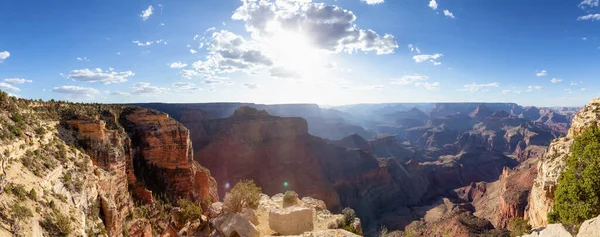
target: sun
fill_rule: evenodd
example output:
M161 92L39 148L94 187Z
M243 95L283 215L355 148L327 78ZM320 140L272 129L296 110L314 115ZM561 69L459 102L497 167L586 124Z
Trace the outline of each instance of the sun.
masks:
M265 48L274 59L276 64L292 70L300 71L304 73L308 73L316 67L323 67L326 63L323 62L322 52L312 44L308 35L301 32L292 31L283 29L277 26L271 26L273 30L265 45Z

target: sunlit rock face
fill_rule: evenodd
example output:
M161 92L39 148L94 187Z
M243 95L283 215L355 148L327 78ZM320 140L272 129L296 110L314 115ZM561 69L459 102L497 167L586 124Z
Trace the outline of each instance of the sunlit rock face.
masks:
M538 167L538 174L535 180L529 199L529 208L527 215L531 225L535 227L547 225L547 213L550 211L554 201L554 192L557 186L557 182L560 175L564 170L566 166L566 160L570 153L571 146L575 137L580 134L586 127L593 126L600 126L600 99L594 99L576 114L566 137L554 140L550 145L547 151Z
M133 210L133 201L152 202L152 192L164 194L176 201L179 198L187 198L200 201L205 200L217 200L217 189L215 180L210 175L209 171L202 167L193 160L193 150L188 130L179 123L165 114L153 110L129 107L117 112L106 112L99 118L73 119L64 120L60 129L61 139L81 147L90 157L95 165L102 170L99 185L99 202L106 229L110 236L116 236L123 231L122 223Z

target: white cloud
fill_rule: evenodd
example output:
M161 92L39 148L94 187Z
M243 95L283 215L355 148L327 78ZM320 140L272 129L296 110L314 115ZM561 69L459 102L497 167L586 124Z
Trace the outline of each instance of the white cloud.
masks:
M430 83L426 82L422 83L423 82L419 82L414 84L416 85L414 86L418 87L422 87L426 89L426 90L433 91L439 91L441 89L441 85L440 82L436 82Z
M585 40L583 41L587 40L587 37L583 37L582 40Z
M99 94L99 91L96 89L88 87L70 86L61 86L59 87L55 87L51 90L56 93L67 94L68 94L75 98L82 97L91 97L95 95Z
M193 49L191 49L189 50L191 54L193 54L197 53L197 51Z
M547 76L548 75L546 70L541 70L543 71L536 71L536 76L540 77L544 76Z
M465 88L461 89L458 89L458 91L462 91L477 92L477 91L486 92L490 90L490 88L495 87L499 87L500 84L496 82L492 83L484 84L478 84L474 83L465 85L463 87Z
M583 9L587 8L585 7L590 7L590 8L594 7L598 7L599 5L600 0L584 0L578 5Z
M398 45L393 35L386 34L382 36L372 30L359 28L355 23L356 17L353 12L340 7L307 1L282 1L266 0L262 1L250 0L242 0L243 5L234 12L231 19L244 21L246 29L254 39L268 38L274 33L274 29L297 33L309 36L308 40L317 48L338 53L342 52L351 53L358 51L373 51L379 54L392 54ZM278 24L279 28L271 27Z
M194 83L186 82L177 82L172 85L172 89L177 90L199 90L200 88L196 87Z
M205 29L205 34L209 32L211 32L216 31L216 27L212 27L208 28L206 31ZM197 34L194 38L194 40L196 40L198 36Z
M455 17L452 12L451 12L448 10L443 10L444 17L445 16L449 18L455 18Z
M503 89L502 94L509 94L511 93L516 94L520 94L523 92L520 90L514 90L506 89L508 90L504 90Z
M436 10L438 6L437 2L435 1L437 0L430 0L429 5L428 5L431 9Z
M554 83L559 83L563 81L562 79L553 78L552 80L551 78L551 82Z
M86 57L82 57L84 58L80 57L75 58L79 61L86 61L86 62L90 60Z
M159 87L155 86L151 86L151 84L147 82L139 82L132 85L132 89L131 94L138 95L159 94L163 94L168 92L168 89L166 88Z
M408 47L409 48L411 52L416 51L416 53L420 53L419 54L421 53L420 49L412 44L409 44Z
M187 66L188 66L188 64L180 62L172 62L174 63L170 63L169 66L171 68L183 68Z
M145 42L141 42L137 40L131 42L138 45L136 46L148 46L154 43L153 41L148 41L144 43Z
M4 82L0 82L0 89L4 90L19 91L20 91L20 89L8 83Z
M398 80L392 82L392 84L406 85L413 84L420 81L427 80L429 79L429 77L415 74L416 75L406 75L401 78Z
M72 70L66 77L75 81L90 82L99 82L105 84L109 84L126 82L129 79L127 78L136 75L130 71L121 72L117 72L113 70L104 71L100 68L92 69L91 70L86 68L87 69Z
M127 96L127 97L131 96L131 94L127 92L116 91L112 91L111 93L110 91L110 95L119 96Z
M598 14L589 14L584 16L580 16L576 19L580 21L585 20L592 20L590 21L600 20L600 14L596 13Z
M6 51L2 51L1 53L0 51L0 63L1 63L6 59L9 57L10 57L10 52Z
M188 79L192 79L193 77L197 77L201 75L196 71L194 70L184 69L180 71L179 74L181 76L184 78Z
M242 85L246 87L249 89L256 89L259 87L257 86L259 85L250 83L246 83Z
M153 14L153 9L154 9L152 5L151 4L148 8L141 12L139 16L145 21Z
M298 73L292 70L286 68L280 67L274 67L269 70L270 74L272 77L281 78L301 78L302 76Z
M541 86L528 86L528 87L526 91L527 92L532 92L534 90L541 90L544 88Z
M420 63L428 61L429 62L434 64L435 65L440 65L435 63L438 62L434 60L436 60L443 56L443 54L435 54L431 55L423 54L419 54L421 55L417 55L413 56L413 60L414 59L416 63Z
M361 0L361 1L366 3L370 5L374 5L384 3L384 0Z
M23 78L5 78L3 81L6 83L13 85L17 84L32 83L32 80L27 80Z
M578 83L574 81L571 81L570 85L573 86L579 85L578 84Z
M254 69L273 65L273 61L257 48L254 44L231 32L223 30L219 32L214 32L212 36L212 40L208 48L209 53L204 61L198 61L193 63L193 66L197 71L205 73L226 73L238 71L243 71L248 72Z

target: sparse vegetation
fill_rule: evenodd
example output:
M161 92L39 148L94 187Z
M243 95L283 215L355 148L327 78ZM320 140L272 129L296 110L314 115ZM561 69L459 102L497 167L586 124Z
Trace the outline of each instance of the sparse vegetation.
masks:
M32 200L35 201L37 201L37 191L36 193L35 189L32 188L29 192L27 196Z
M67 236L71 233L72 229L71 224L71 218L55 210L52 214L46 216L44 220L40 223L43 228L52 236Z
M341 222L340 224L341 228L352 233L362 235L362 230L358 229L355 228L353 224L355 220L356 216L355 211L352 209L347 207L342 210L343 218L342 216Z
M14 219L14 223L12 227L14 233L19 233L20 231L20 223L34 216L33 215L33 214L29 208L18 203L14 203L10 206L12 218Z
M525 235L530 233L532 228L523 218L519 217L511 219L510 219L508 224L508 228L511 232L510 237L515 237Z
M576 137L572 146L571 153L567 160L567 165L565 171L560 175L557 189L555 193L555 202L552 209L552 212L548 213L548 219L550 223L562 222L569 230L577 230L580 224L586 220L600 215L600 184L600 129L594 126L585 129L580 135Z
M258 206L262 192L262 189L258 186L251 180L242 180L235 185L225 196L223 204L225 212L230 213L234 213L241 212L245 208L249 208L256 209Z
M200 219L202 215L202 208L197 204L187 199L179 199L178 201L178 205L180 209L180 211L178 214L177 218L179 223L184 223L198 219Z
M381 226L381 228L380 228L378 237L387 237L388 235L388 230L385 226Z
M288 191L284 194L283 201L283 205L284 209L286 207L293 206L298 204L298 195L296 192L292 191Z

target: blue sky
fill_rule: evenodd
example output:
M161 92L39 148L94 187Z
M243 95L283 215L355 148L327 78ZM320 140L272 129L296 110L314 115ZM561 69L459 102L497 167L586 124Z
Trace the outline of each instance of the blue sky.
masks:
M339 0L335 1L285 0L264 0L260 2L249 0L145 1L78 1L74 0L52 1L6 0L0 3L0 89L20 97L92 102L211 102L232 101L266 103L314 103L330 105L390 102L458 102L467 101L490 102L515 102L525 105L550 106L576 106L585 104L600 93L600 8L597 0L573 1L546 0L510 1L484 0Z

